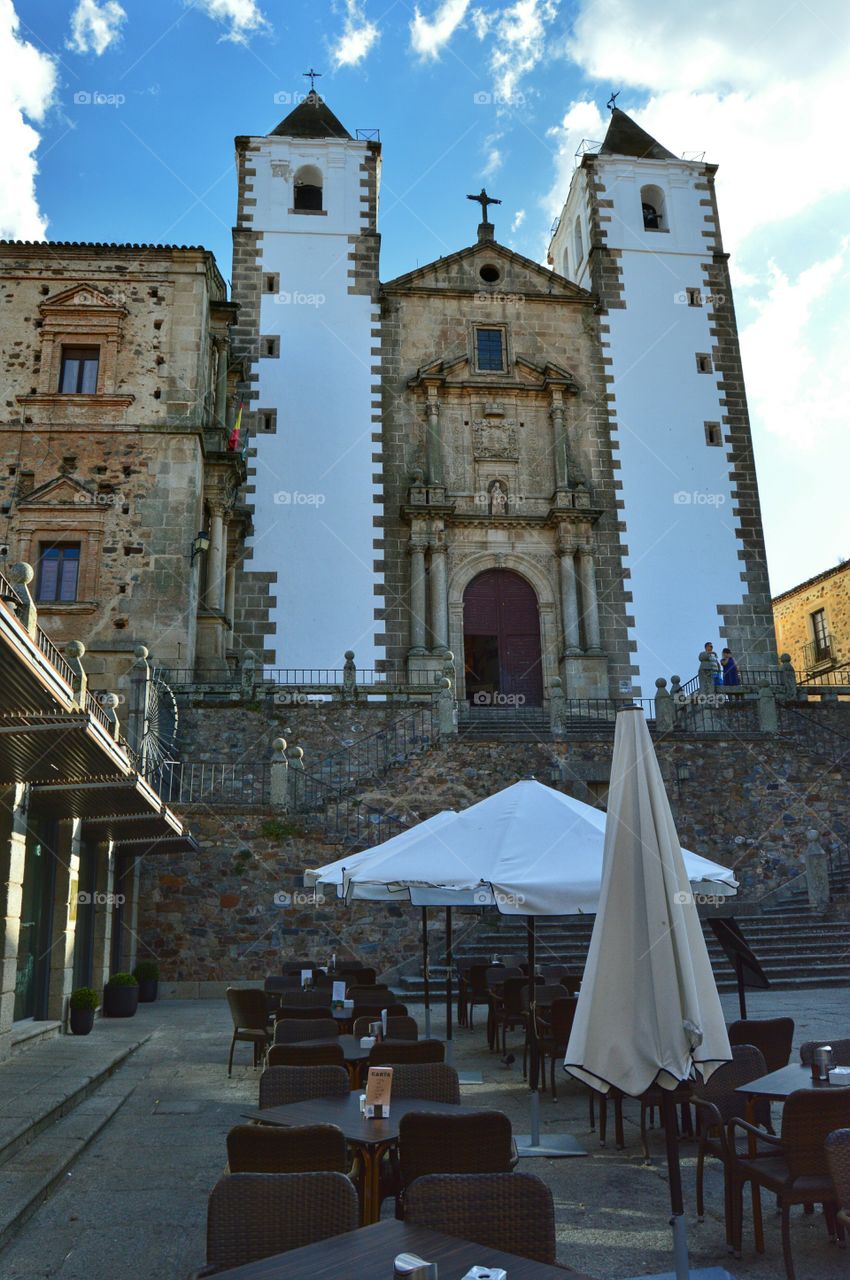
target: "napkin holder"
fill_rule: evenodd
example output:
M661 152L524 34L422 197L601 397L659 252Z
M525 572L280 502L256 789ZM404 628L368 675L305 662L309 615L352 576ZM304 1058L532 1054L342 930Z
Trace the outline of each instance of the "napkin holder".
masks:
M404 1253L397 1256L394 1260L393 1277L399 1280L438 1280L438 1267L436 1263L429 1263L416 1255L408 1253Z

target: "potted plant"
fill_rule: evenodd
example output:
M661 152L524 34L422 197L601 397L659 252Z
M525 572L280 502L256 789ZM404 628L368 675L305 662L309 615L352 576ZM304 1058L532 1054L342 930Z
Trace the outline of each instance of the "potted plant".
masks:
M107 1017L130 1017L135 1015L138 1006L139 992L139 986L136 978L133 974L124 972L117 972L110 977L104 989L103 1008L103 1014Z
M158 991L159 967L157 961L146 960L138 962L134 969L133 973L139 984L139 1003L156 1001Z
M98 994L94 989L82 987L74 990L69 998L70 1020L70 1031L76 1035L87 1035L93 1030L95 1010L100 1002Z

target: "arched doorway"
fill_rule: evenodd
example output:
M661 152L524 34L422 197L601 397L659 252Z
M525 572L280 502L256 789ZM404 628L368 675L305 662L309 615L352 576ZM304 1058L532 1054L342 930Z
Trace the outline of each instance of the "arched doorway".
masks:
M521 705L538 706L542 704L543 681L538 603L534 590L526 580L513 571L493 569L482 572L471 581L464 592L463 604L465 680L467 697L473 705Z

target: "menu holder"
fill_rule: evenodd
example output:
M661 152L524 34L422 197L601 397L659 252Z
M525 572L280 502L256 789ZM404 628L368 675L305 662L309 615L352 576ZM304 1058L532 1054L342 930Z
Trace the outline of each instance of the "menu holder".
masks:
M369 1067L367 1078L364 1113L367 1118L387 1118L390 1113L390 1108L393 1068L388 1066Z
M345 1000L346 985L344 981L334 981L332 985L332 1008L339 1009L344 1008Z
M313 973L312 969L301 969L301 986L304 991L312 987L313 983Z

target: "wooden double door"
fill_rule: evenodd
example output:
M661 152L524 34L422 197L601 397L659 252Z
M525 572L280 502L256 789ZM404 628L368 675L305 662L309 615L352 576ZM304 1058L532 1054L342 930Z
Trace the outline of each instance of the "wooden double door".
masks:
M493 569L481 573L470 582L464 594L464 655L467 698L473 706L542 706L543 685L539 613L536 594L528 582L518 574L508 570Z

